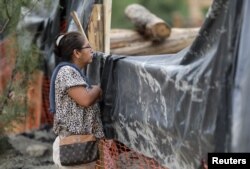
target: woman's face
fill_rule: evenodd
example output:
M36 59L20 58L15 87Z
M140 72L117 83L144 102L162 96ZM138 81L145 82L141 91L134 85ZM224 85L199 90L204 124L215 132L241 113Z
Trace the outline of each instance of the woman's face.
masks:
M85 66L90 63L92 62L93 55L93 51L91 47L87 41L86 45L85 43L80 50L80 58L81 62L83 65L84 66Z

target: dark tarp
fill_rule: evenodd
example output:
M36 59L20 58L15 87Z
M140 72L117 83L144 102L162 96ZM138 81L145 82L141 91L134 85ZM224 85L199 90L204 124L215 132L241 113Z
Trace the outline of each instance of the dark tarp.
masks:
M235 62L236 70L234 82L234 86L232 100L232 143L231 147L233 152L250 152L250 136L249 132L250 108L248 107L250 99L250 49L249 45L250 41L250 24L249 20L250 14L250 1L245 0L242 8L242 12L243 18L236 18L239 19L243 19L241 24L242 28L239 36L241 36L237 39L238 45L238 50L236 54L238 57Z
M103 114L103 121L107 137L116 139L136 151L157 160L162 165L174 169L189 169L198 168L202 159L206 160L208 152L250 151L249 134L248 130L249 111L247 107L249 98L249 70L250 53L248 48L250 32L249 25L250 3L246 0L215 0L212 5L198 36L190 48L185 49L177 54L167 55L127 57L113 55L106 58L102 76L102 85L104 96L102 104Z

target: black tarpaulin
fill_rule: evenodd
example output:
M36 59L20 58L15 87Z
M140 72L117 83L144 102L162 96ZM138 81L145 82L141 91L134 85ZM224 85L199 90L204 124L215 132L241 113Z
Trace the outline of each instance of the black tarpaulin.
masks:
M191 46L176 54L166 55L131 57L116 56L112 55L106 58L102 76L102 85L104 96L102 104L103 112L103 121L107 137L116 139L136 151L157 160L162 165L174 169L189 169L198 168L202 159L206 159L208 152L225 152L235 150L241 151L249 149L249 135L247 131L249 112L247 108L249 93L249 77L248 73L249 61L249 50L247 46L250 37L248 18L250 9L248 0L215 0L212 5L197 38ZM242 108L236 101L241 102ZM243 134L238 134L240 129ZM234 139L232 150L232 138Z
M243 20L241 25L237 25L242 27L240 34L240 38L237 39L238 45L238 50L236 54L238 56L235 64L235 68L236 72L235 75L233 92L232 99L232 123L231 121L232 126L231 131L232 129L232 142L231 147L233 152L250 152L250 135L249 128L250 110L248 106L249 105L250 95L250 49L249 45L250 41L250 23L248 18L250 17L250 1L245 0L242 9ZM241 20L242 18L235 18Z

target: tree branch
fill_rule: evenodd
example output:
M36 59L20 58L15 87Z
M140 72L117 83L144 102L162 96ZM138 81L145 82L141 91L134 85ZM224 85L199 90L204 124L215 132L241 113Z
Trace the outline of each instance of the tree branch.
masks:
M4 24L1 30L0 29L0 34L3 33L9 22L9 18Z
M0 116L3 112L4 106L7 104L9 99L10 99L11 95L12 88L14 79L17 72L17 65L16 67L18 58L18 56L15 61L15 66L12 71L11 78L9 82L8 86L6 90L8 91L4 93L6 94L5 95L1 105L0 106Z

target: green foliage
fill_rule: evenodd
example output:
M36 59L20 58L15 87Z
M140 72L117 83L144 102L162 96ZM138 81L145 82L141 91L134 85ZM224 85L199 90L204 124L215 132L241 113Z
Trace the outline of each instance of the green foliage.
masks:
M38 57L40 56L40 52L38 48L37 47L33 45L34 46L30 45L32 46L26 50L20 51L21 55L16 64L17 71L27 75L27 76L32 74L39 66L40 60L42 58Z
M131 28L132 26L133 25L129 22L128 21L125 15L124 16L124 11L128 4L137 3L139 3L139 0L131 0L121 1L115 0L117 1L112 1L112 14L111 19L112 19L111 23L111 27L116 28Z
M3 29L2 33L6 35L10 33L15 32L17 23L18 23L20 15L21 10L21 6L28 6L31 2L31 0L17 0L19 1L11 0L1 0L0 3L1 10L0 11L0 18L1 30ZM4 29L3 27L6 23L6 27Z

